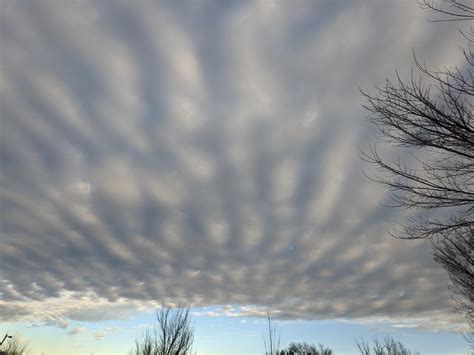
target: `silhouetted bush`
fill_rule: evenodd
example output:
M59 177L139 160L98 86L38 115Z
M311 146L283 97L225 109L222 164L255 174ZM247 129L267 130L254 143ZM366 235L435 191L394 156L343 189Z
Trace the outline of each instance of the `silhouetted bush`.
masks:
M288 348L281 351L279 355L332 355L332 350L323 346L322 344L319 344L319 348L315 345L304 342L302 343L291 343Z

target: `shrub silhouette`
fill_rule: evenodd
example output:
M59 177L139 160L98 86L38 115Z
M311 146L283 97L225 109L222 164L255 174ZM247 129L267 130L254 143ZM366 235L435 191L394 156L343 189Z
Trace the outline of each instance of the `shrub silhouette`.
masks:
M319 348L315 345L304 342L302 343L291 343L288 348L281 351L279 355L332 355L332 350L323 346L322 344L319 344Z

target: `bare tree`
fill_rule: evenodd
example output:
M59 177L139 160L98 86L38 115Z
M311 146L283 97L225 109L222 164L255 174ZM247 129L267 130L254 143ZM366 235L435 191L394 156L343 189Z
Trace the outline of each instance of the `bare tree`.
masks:
M386 336L381 342L379 339L375 338L373 342L372 349L369 343L363 339L359 340L361 341L356 340L356 344L359 351L361 355L419 355L419 351L412 351L405 347L400 341L395 341L392 337Z
M129 351L129 355L158 355L158 341L153 332L149 329L144 331L141 339L135 340L135 348L131 351Z
M474 263L474 130L473 105L474 85L472 69L474 64L474 56L470 48L474 45L474 30L469 35L463 34L468 43L467 48L463 50L466 63L462 67L430 69L415 58L416 65L422 76L416 80L413 75L409 81L402 80L398 74L395 81L386 80L385 86L377 88L376 94L361 92L367 100L365 107L369 112L369 119L378 130L380 140L407 149L409 159L392 161L382 158L374 145L369 152L361 152L363 159L375 165L381 173L375 173L369 178L389 188L394 206L416 211L415 216L400 230L389 232L396 237L412 239L425 238L432 242L436 261L442 265L448 272L459 310L464 313L472 326L474 311ZM457 1L448 2L451 7L445 7L426 0L421 5L444 17L432 21L474 19L474 9Z
M472 330L474 318L474 230L471 228L462 234L459 230L454 233L444 233L444 235L433 240L434 252L435 260L442 265L448 272L451 283L450 283L452 292L457 305L457 310L465 315L470 323ZM474 345L471 339L470 343Z
M264 336L265 355L279 355L280 353L279 346L280 348L280 337L279 333L277 336L277 333L276 328L272 320L270 308L269 310L268 308L267 313L268 338L267 341Z
M191 353L194 338L193 331L189 314L190 307L182 307L174 309L170 307L162 306L160 310L156 312L156 323L153 330L148 330L143 334L142 339L136 340L134 349L129 353L132 355L185 355Z
M386 162L378 153L374 146L369 153L363 153L363 158L367 161L375 164L386 174L373 176L372 179L390 188L394 206L418 210L436 210L445 209L449 214L447 218L425 218L415 221L405 229L403 234L410 238L424 238L458 232L463 234L473 228L474 194L474 120L472 114L472 98L474 91L471 71L467 75L457 68L453 70L447 69L443 72L436 70L431 71L417 62L419 69L432 83L427 86L421 79L404 82L398 75L395 83L387 79L385 86L377 89L377 95L362 92L369 104L362 106L372 114L368 118L378 129L382 141L392 143L402 147L424 150L424 158L419 158L412 149L410 153L419 167L409 167L405 161ZM432 93L433 83L436 89L436 93Z
M359 351L361 355L371 355L371 351L369 343L362 338L360 339L362 340L356 340L356 344Z

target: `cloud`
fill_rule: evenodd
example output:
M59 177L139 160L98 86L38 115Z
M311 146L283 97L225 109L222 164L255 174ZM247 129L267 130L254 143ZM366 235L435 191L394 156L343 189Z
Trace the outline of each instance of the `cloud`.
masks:
M72 329L67 333L70 335L75 335L83 333L85 330L85 328L81 327L76 327Z
M107 335L114 333L120 330L118 327L108 327L101 330L95 331L91 333L94 340L100 340L104 339Z
M385 191L363 178L357 148L371 141L373 135L363 118L358 87L372 87L398 68L403 75L409 73L412 47L438 65L450 65L459 59L451 54L459 38L454 27L436 27L426 23L416 5L405 3L299 2L299 6L283 2L196 3L182 8L183 4L138 2L115 4L84 2L64 3L7 1L2 12L1 36L2 56L1 71L2 125L0 145L1 177L0 320L54 323L66 327L69 320L94 321L126 317L137 311L157 307L162 301L189 302L197 306L233 304L245 310L234 314L258 315L262 307L272 306L282 319L381 319L402 324L409 314L410 325L423 327L429 319L450 319L432 326L450 330L457 321L451 314L451 302L444 271L432 261L430 246L425 242L392 240L385 231L408 216L398 211L379 206L387 197Z

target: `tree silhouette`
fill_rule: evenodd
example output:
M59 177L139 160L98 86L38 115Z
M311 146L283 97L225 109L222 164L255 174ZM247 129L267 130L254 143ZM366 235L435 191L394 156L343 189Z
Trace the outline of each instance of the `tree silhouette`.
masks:
M319 344L319 348L315 345L304 342L302 343L292 343L285 349L280 352L280 355L332 355L332 350L323 346L322 344Z
M467 4L467 3L456 0L452 0L440 2L429 0L419 0L418 2L421 8L429 11L433 13L436 17L428 19L431 22L461 21L472 20L474 19L474 7Z
M279 355L280 353L279 346L280 348L280 335L277 336L276 328L273 322L270 309L267 309L267 321L268 339L264 338L265 355Z
M419 355L419 352L410 350L405 347L401 342L395 340L388 336L381 341L377 338L373 340L372 349L368 342L362 339L356 342L357 347L361 355Z
M474 263L474 130L473 105L474 85L472 69L474 64L474 56L471 49L474 44L474 32L472 28L469 34L462 33L467 42L467 47L463 49L465 62L462 67L430 69L415 58L416 66L421 74L420 78L403 81L398 73L395 81L386 80L385 86L376 88L376 93L361 92L368 102L363 106L370 113L368 118L377 128L380 140L408 149L407 159L392 161L383 158L374 146L367 152L361 152L362 159L376 165L380 172L368 177L389 188L394 206L416 211L415 216L401 229L390 231L392 235L401 238L415 239L426 238L432 242L436 261L446 269L449 275L452 289L458 305L458 310L464 313L472 327L474 320ZM433 22L474 20L474 9L457 1L446 2L445 5L423 0L421 6L440 16L429 21Z
M27 342L23 341L17 336L11 336L5 335L1 343L0 350L0 355L25 355L29 353L29 347Z
M156 312L156 323L153 329L145 331L141 339L135 341L135 348L128 354L133 355L186 355L191 353L194 338L193 331L189 314L190 307L182 307L174 309L163 305L160 310Z

